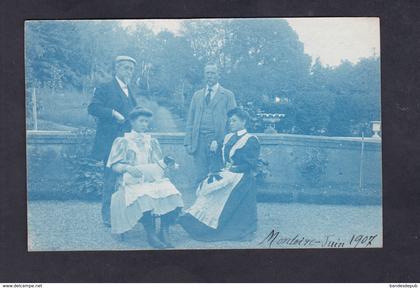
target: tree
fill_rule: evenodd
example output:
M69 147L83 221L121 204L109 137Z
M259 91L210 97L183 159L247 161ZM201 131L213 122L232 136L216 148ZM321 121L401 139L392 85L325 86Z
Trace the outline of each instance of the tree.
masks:
M253 102L260 103L265 94L272 100L277 96L293 99L307 80L311 61L310 57L304 53L302 44L295 33L285 20L273 19L240 19L238 20L211 20L203 21L199 20L187 21L184 25L184 34L189 40L193 48L194 54L203 65L208 61L217 62L222 69L222 82L235 92L240 103Z
M329 88L336 97L334 108L331 112L331 119L328 128L330 135L355 135L360 136L363 131L365 135L370 133L370 121L376 120L380 120L380 67L379 58L375 57L364 59L354 65L348 62L344 62L336 68L331 70L328 78L326 82Z
M37 82L41 85L47 86L54 89L59 89L70 86L81 88L82 79L86 74L87 70L86 59L84 51L76 48L80 41L80 36L76 22L70 21L30 21L26 23L25 29L25 51L28 85Z
M68 106L65 114L74 120L79 113L79 120L71 123L86 123L85 119L80 116L86 114L84 110L94 88L98 83L110 80L113 74L113 60L117 55L126 54L135 58L138 63L133 82L136 94L166 107L180 117L184 117L194 91L203 87L203 67L208 62L215 62L220 66L221 84L234 92L238 103L255 111L287 114L278 126L282 132L321 135L360 135L362 131L369 134L371 121L380 119L380 72L379 57L363 59L355 65L345 60L337 67L324 67L318 60L311 66L311 57L304 53L303 44L285 19L227 19L221 20L184 20L181 31L175 34L168 31L154 32L142 22L132 28L123 27L119 21L27 21L25 27L25 63L27 88L38 87L49 87L52 91L49 103L57 90L64 91L72 98L72 107ZM61 102L51 109L64 109ZM63 117L55 115L55 119Z

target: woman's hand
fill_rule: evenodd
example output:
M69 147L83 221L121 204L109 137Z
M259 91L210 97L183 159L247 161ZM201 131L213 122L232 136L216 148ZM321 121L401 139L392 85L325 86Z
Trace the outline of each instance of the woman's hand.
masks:
M216 152L218 147L218 144L216 140L213 140L210 145L210 151L212 152Z
M116 120L117 122L121 124L125 122L125 119L123 115L117 111L113 109L112 111L112 115Z
M134 177L135 177L139 178L143 176L143 173L140 171L141 170L133 166L127 165L126 164L125 171L130 174Z

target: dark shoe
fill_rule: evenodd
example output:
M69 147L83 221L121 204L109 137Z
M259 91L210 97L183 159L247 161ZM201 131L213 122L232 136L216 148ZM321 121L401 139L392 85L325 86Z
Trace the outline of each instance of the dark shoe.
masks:
M147 234L147 240L150 246L161 249L166 248L166 245L160 241L156 234L155 224L155 220L152 216L150 212L146 213L144 213L140 223L142 223Z
M159 237L160 241L166 245L166 248L175 248L175 246L170 242L169 238L169 234L167 230L163 229L161 229L159 235Z
M148 234L147 237L148 242L151 247L161 249L167 248L166 244L165 244L159 240L159 238L154 234Z

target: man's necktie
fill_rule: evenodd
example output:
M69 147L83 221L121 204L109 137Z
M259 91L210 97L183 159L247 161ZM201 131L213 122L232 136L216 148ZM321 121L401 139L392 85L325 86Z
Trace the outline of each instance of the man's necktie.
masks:
M212 90L213 89L209 88L205 98L207 106L208 105L209 105L211 100L211 96Z

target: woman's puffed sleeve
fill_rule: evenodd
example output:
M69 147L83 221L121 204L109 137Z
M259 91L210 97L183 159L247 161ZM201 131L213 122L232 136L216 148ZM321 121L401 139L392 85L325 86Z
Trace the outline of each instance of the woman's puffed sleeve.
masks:
M112 164L128 162L127 161L127 149L128 145L127 140L121 137L119 137L114 140L108 159L106 167L111 168Z
M150 144L151 142L151 159L153 163L157 163L161 161L163 157L162 151L159 143L157 139L153 138L152 137Z

